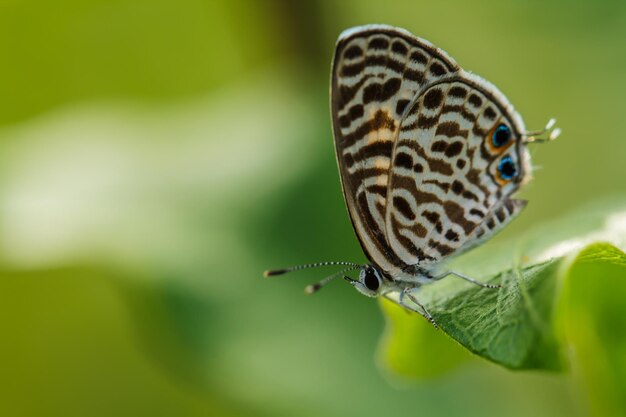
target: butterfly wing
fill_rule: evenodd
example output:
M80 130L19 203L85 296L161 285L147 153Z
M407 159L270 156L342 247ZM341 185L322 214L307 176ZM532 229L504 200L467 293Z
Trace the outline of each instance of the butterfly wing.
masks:
M393 152L387 196L388 204L385 221L387 242L396 256L404 263L426 269L444 259L465 251L483 241L510 222L525 207L525 201L509 199L529 175L529 157L522 139L523 123L506 99L495 87L478 77L461 70L457 73L441 82L428 85L416 95L400 125ZM504 145L495 146L493 134L502 124L509 128L510 138ZM504 178L501 171L503 164L508 164L507 170L515 168L516 174L511 178Z
M456 256L477 246L489 239L498 232L519 215L528 202L526 200L514 199L507 199L487 216L474 230L462 246L457 249L453 254Z
M409 104L424 86L434 83L459 71L458 65L443 51L401 29L382 25L371 25L351 29L343 33L338 40L333 61L331 88L331 110L337 158L345 200L355 231L368 258L386 272L393 274L407 267L405 262L389 244L386 237L386 218L388 185L392 154L402 118Z

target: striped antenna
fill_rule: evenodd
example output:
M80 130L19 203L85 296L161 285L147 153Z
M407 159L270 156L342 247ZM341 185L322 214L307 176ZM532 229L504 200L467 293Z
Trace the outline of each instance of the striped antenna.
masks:
M328 262L321 262L309 264L299 265L283 269L269 270L264 271L263 275L266 277L281 275L287 273L305 269L321 267L328 266L338 266L336 265L345 266L349 266L355 269L361 267L359 264L351 262L326 261Z
M338 277L343 275L347 272L357 269L361 268L360 264L359 265L351 266L335 273L325 278L314 284L308 285L305 289L305 294L313 294L319 290L333 280Z

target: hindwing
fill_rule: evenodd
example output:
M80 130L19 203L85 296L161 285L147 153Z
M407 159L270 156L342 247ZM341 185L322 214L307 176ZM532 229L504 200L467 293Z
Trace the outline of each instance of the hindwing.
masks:
M475 76L463 72L440 83L433 83L418 95L401 122L393 153L393 159L388 185L388 201L385 224L387 240L395 255L407 264L425 268L468 249L500 229L520 212L526 202L509 199L529 173L528 156L522 137L524 129L521 121L503 95L487 82ZM493 137L497 128L511 133L506 143L495 145ZM501 171L504 160L516 174L508 179Z

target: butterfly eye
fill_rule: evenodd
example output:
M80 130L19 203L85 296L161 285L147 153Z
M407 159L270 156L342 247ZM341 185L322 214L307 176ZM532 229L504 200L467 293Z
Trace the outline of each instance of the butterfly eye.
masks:
M372 269L366 269L365 274L363 279L363 283L367 289L374 292L378 290L381 284L380 278L377 276L376 272Z
M500 162L498 166L498 170L501 178L505 180L510 180L518 174L517 169L515 165L510 156L505 156Z
M511 132L509 127L504 124L500 124L493 133L491 138L493 146L497 148L504 146L510 140L511 136Z

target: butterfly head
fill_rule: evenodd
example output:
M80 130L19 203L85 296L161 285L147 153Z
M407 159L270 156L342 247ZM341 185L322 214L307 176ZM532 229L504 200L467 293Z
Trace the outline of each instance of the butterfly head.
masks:
M361 293L369 297L376 297L382 293L385 286L385 281L380 271L375 267L371 265L364 265L360 270L358 279L356 280L346 277L344 278L350 283Z

